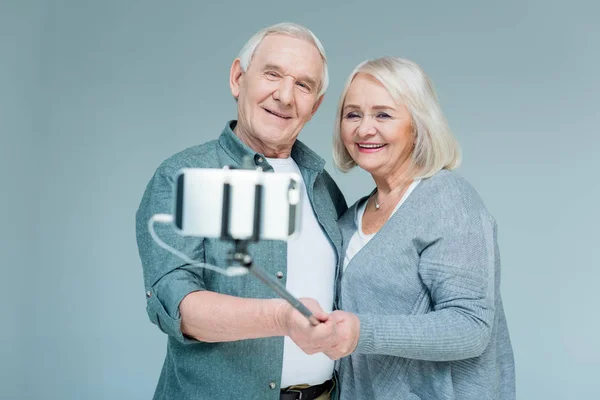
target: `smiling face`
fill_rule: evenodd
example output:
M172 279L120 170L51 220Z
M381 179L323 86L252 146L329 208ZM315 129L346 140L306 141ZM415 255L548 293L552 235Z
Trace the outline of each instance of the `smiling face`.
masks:
M255 51L247 71L242 71L239 60L235 60L231 68L230 83L232 94L238 101L238 122L234 131L249 147L269 157L287 157L300 131L317 110L323 98L317 97L322 83L323 63L318 49L312 44L304 40L281 34L273 34L265 37Z
M414 140L411 115L405 105L396 103L385 87L373 76L363 73L358 73L354 78L347 92L342 110L342 116L340 132L342 141L353 160L361 167L376 177L398 177L407 172L411 164L411 156Z

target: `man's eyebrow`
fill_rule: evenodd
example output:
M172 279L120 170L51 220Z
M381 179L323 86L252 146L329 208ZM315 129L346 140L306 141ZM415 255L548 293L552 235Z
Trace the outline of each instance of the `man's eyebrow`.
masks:
M305 82L308 86L312 88L316 88L318 85L317 80L309 76L298 76L297 81ZM274 64L266 64L263 69L264 70L271 70L283 73L283 72L282 68Z
M278 66L274 64L266 64L263 69L264 70L274 70L280 72L282 72L282 69Z

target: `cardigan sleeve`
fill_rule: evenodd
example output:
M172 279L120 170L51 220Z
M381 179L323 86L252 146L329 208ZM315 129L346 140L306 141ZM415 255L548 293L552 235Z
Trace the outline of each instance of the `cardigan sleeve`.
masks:
M361 325L359 342L356 353L381 354L431 361L450 361L471 358L481 355L487 347L490 340L495 310L496 225L494 220L486 211L476 207L457 207L446 211L437 224L437 234L421 251L418 271L422 282L428 290L433 306L430 312L418 315L359 315Z

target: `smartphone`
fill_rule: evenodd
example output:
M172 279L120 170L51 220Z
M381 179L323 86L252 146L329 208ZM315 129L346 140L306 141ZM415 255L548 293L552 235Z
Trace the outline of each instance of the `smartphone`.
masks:
M301 195L302 187L299 174L293 173L280 173L241 169L226 169L183 168L176 175L174 222L176 230L182 235L212 238L251 240L288 240L298 234L300 229Z

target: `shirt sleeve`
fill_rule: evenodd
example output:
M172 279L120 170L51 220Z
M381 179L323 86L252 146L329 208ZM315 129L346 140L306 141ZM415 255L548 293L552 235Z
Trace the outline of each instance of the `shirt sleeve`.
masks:
M452 215L439 222L441 226L437 237L425 246L421 253L418 269L421 280L428 290L434 308L426 314L385 316L377 315L359 315L361 326L360 337L356 352L360 353L383 354L430 361L450 361L471 358L481 355L489 344L495 312L495 268L497 260L496 225L490 214L466 208L452 211Z
M186 295L195 291L205 290L202 268L188 265L184 261L158 246L151 237L148 228L148 222L154 214L172 214L173 210L174 182L174 170L166 167L160 167L148 184L136 215L136 235L139 253L141 259L144 277L147 305L146 309L151 322L155 324L165 333L184 343L197 342L184 336L180 329L181 319L179 311L179 304ZM203 238L181 236L175 232L171 224L155 224L156 233L165 243L182 252L192 259L204 262Z

